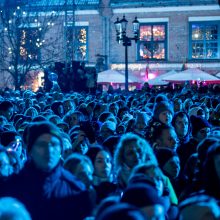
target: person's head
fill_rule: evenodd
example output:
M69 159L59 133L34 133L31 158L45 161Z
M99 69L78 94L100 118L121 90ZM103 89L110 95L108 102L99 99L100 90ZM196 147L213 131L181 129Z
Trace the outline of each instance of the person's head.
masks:
M188 98L184 101L183 106L184 111L188 113L189 109L193 104L193 102L191 98Z
M137 207L143 212L147 219L156 219L165 220L165 212L162 199L158 194L157 190L153 187L150 185L146 183L136 183L128 186L124 192L121 199L121 202L127 203L133 205Z
M31 220L31 217L25 206L19 201L17 199L10 197L3 197L1 198L0 199L0 220Z
M111 155L109 151L105 149L100 146L94 146L89 149L86 155L90 158L93 164L94 168L94 176L96 176L102 178L109 178L112 172L112 159Z
M51 171L59 164L61 157L63 144L61 135L60 131L56 126L49 122L37 122L30 124L27 128L25 140L27 144L27 149L32 162L39 170L46 172Z
M51 110L55 113L53 114L60 116L58 117L63 117L64 113L64 109L63 104L61 101L55 101L57 102L53 102L52 106L51 104Z
M171 126L163 124L159 125L156 130L155 128L154 130L153 138L155 142L156 143L158 148L165 148L176 149L178 146L178 139L174 128Z
M180 219L185 220L218 220L220 217L220 210L217 202L214 198L210 197L207 195L202 194L200 195L195 195L188 198L183 201L179 204L180 215Z
M72 132L70 134L71 141L73 152L76 152L82 154L86 154L87 150L88 152L89 144L89 140L86 133L82 130L83 129L79 127L81 126L74 126L73 128L76 130L72 130Z
M86 185L87 189L91 186L93 178L93 175L94 169L91 161L87 156L75 153L74 153L69 156L68 156L64 162L64 168L71 172L74 175L79 179Z
M62 119L57 115L54 114L49 116L48 117L49 122L50 122L56 125L62 122Z
M116 149L114 157L116 169L117 169L123 166L124 164L130 168L132 168L137 165L144 162L149 161L153 163L157 164L157 162L154 154L152 149L147 141L139 136L132 133L123 134L120 140Z
M201 107L203 110L205 114L205 119L208 120L209 120L210 116L210 109L206 106L208 105L203 104L202 106L201 104Z
M74 101L70 99L67 99L63 101L63 105L65 114L69 111L74 111L76 106L75 105Z
M26 110L24 113L25 116L29 116L33 118L37 116L38 116L38 112L34 107L30 107L27 109Z
M210 134L211 128L212 127L207 120L201 117L197 116L191 116L190 119L192 127L192 135L196 140L200 142L202 140L208 136Z
M62 154L62 159L65 160L69 155L73 153L73 152L70 136L68 134L61 131L63 145Z
M182 100L179 98L175 98L173 102L174 108L174 112L178 112L182 110L183 106Z
M133 170L132 171L129 181L129 184L138 183L146 183L150 184L155 187L158 192L158 196L162 196L164 189L163 174L161 170L158 165L145 163L142 163L142 164L135 166Z
M134 123L135 129L137 129L139 131L144 131L144 130L146 127L149 120L149 115L148 117L147 113L143 112L137 112L135 119L135 125Z
M169 102L162 101L158 103L155 103L153 112L153 116L156 120L168 125L172 123L171 122L173 117L173 106L168 103Z
M180 160L178 154L174 151L167 148L168 149L163 148L165 149L161 149L157 150L156 156L160 167L162 170L169 178L174 179L178 177L180 170Z
M193 107L189 109L189 114L188 112L190 118L192 115L197 116L198 116L205 119L205 111L203 110L204 109L198 106L194 106L196 107Z
M110 121L106 121L101 125L100 132L100 136L103 141L107 139L109 137L115 134L116 132L116 124L114 122Z
M181 111L175 114L173 119L172 124L174 126L177 136L181 139L185 137L185 136L189 134L190 130L190 121L188 116L185 112Z
M115 102L114 102L110 104L109 107L109 112L113 113L116 117L117 116L119 108L118 104Z
M202 171L204 183L204 187L205 187L207 193L212 196L218 198L216 199L220 199L220 190L219 186L220 182L220 141L219 141L211 146L210 147L206 156L206 159L203 165Z
M70 129L75 126L80 124L80 122L85 120L85 117L82 112L78 111L70 110L72 111L70 111L64 116L63 121L68 124Z
M139 220L146 220L146 218L142 212L137 208L134 206L130 205L126 203L116 203L118 204L114 204L105 209L101 212L99 214L96 218L96 220L113 220L111 219L118 220Z
M5 100L7 101L2 101L0 104L0 115L4 115L2 116L6 117L7 120L10 121L13 115L14 111L14 104L13 106L12 102Z

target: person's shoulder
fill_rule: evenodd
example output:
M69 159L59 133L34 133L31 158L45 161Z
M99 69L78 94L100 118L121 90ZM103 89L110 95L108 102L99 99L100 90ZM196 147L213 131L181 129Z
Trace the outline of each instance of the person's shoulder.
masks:
M86 190L86 188L84 184L75 176L68 171L63 168L61 168L61 180L67 182L69 186L73 189L77 191L82 191Z

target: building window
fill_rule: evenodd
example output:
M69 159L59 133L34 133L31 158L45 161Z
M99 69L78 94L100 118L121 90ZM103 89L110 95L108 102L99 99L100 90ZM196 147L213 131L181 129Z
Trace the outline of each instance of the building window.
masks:
M141 24L140 29L140 40L138 44L138 59L141 60L166 60L167 58L167 24L165 23L155 23L153 24Z
M189 49L190 55L190 59L219 59L220 57L220 21L216 22L212 21L214 22L190 22L190 44Z
M38 28L28 27L30 28L20 28L19 30L20 48L20 63L33 62L31 63L35 62L40 61L40 48L42 44L41 40L40 39L40 32Z
M88 60L88 27L86 26L75 26L73 32L73 28L72 26L68 26L67 33L67 43L68 55L71 60L71 56L72 52L70 51L73 51L73 60L80 61L84 61Z

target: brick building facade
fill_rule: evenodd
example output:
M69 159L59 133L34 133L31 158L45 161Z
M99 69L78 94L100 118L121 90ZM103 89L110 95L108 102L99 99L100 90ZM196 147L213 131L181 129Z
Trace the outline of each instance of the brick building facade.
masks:
M116 33L114 23L119 16L120 20L124 14L128 20L127 31L128 36L133 36L132 29L132 22L136 16L140 23L142 40L136 44L132 41L132 46L128 48L129 72L144 80L146 69L151 73L157 75L173 69L178 71L182 69L184 61L188 67L197 67L214 75L220 71L220 8L218 0L175 0L167 0L163 1L155 0L150 1L138 0L87 0L75 1L75 8L71 5L73 1L67 0L56 0L62 5L66 4L60 12L59 22L55 22L54 28L47 33L46 38L48 41L55 36L60 36L56 43L51 49L57 51L54 61L64 62L66 58L80 61L84 60L87 66L95 66L98 58L102 57L105 63L105 67L122 71L124 70L125 55L125 48L116 42ZM65 26L77 30L87 35L81 36L85 40L75 40L73 46L75 53L67 55L67 48L64 46L68 39L65 36ZM41 57L47 57L46 51L42 48L41 53ZM40 11L40 3L36 7ZM44 2L42 0L36 2Z

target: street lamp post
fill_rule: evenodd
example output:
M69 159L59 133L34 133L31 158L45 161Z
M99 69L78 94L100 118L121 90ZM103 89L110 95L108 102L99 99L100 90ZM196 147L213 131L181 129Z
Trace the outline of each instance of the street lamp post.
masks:
M134 40L137 44L137 42L139 39L139 23L136 16L135 19L132 23L133 23L133 29L134 37L129 37L126 35L127 25L128 21L125 18L125 16L123 16L123 20L122 18L120 21L118 17L116 22L114 22L114 23L116 31L116 40L119 44L120 43L122 42L124 47L125 47L125 91L128 92L128 47L131 46L131 41Z

